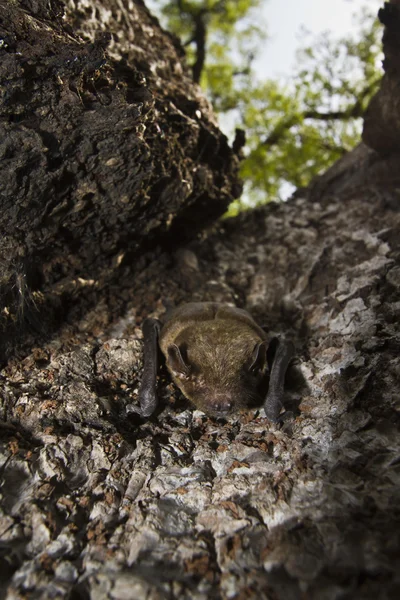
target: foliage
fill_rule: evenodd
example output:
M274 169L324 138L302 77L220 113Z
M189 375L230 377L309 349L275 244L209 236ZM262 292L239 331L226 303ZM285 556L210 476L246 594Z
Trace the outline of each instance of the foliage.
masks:
M252 62L257 53L257 49L266 35L259 17L262 0L163 0L157 3L159 12L168 29L180 37L186 50L188 61L195 71L199 56L199 46L205 45L205 59L198 77L194 76L207 92L217 112L225 112L235 108L237 100L237 92L243 85L243 79L249 79L252 73ZM203 34L204 40L200 39Z
M363 115L372 96L378 89L381 73L379 62L381 29L376 17L365 9L359 17L358 36L335 39L328 33L309 41L298 53L297 67L287 82L275 80L259 81L254 71L253 62L267 29L260 19L261 0L161 0L161 11L168 27L181 37L194 70L201 68L197 78L230 128L239 127L246 131L247 141L241 173L246 183L246 204L253 204L281 198L291 189L306 186L314 176L324 170L359 142ZM199 19L203 28L202 60L199 66ZM237 211L239 204L235 204L230 213Z

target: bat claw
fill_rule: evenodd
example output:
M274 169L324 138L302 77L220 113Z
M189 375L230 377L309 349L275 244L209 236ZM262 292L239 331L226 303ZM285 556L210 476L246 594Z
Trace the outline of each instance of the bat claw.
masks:
M282 426L289 422L293 421L295 418L293 411L285 411L276 415L276 412L272 413L272 411L265 410L264 406L265 413L268 420L273 423L277 425L281 425Z
M142 412L141 408L133 404L128 404L125 409L127 415L133 414L137 414L140 416L142 416Z
M282 424L284 424L295 419L295 415L294 415L293 411L288 411L288 410L279 415L279 416L276 422Z

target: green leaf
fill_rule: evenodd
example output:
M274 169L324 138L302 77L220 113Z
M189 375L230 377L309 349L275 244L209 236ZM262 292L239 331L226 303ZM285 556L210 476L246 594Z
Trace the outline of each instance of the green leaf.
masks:
M381 75L381 28L375 16L365 7L358 15L359 28L357 34L336 39L328 32L312 39L305 30L302 35L307 41L297 54L297 65L288 81L277 80L259 81L253 67L258 50L265 39L266 26L260 19L262 0L160 0L156 5L165 25L181 38L186 50L189 65L196 61L195 24L200 15L206 26L206 58L200 83L225 122L230 122L231 134L236 126L246 130L247 142L241 173L245 183L244 200L234 203L227 214L234 214L239 208L281 199L291 189L308 185L313 177L322 172L359 142L362 125L361 117L379 86Z

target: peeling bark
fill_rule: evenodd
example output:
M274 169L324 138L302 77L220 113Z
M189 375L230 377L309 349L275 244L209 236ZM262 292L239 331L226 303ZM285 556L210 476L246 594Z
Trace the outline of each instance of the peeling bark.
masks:
M266 207L225 223L209 236L174 255L149 252L130 292L132 306L123 319L102 330L101 324L111 319L104 303L60 338L3 371L4 469L3 542L9 550L5 559L13 576L10 594L35 589L39 597L76 592L80 597L115 598L139 597L160 598L299 598L306 592L308 598L395 598L399 590L399 424L396 386L399 376L399 213L365 186L348 198L328 196L315 203L301 197L285 205ZM163 404L158 415L147 423L124 415L124 406L136 398L141 370L141 348L138 312L146 306L159 316L163 309L155 299L228 301L247 307L274 334L285 334L296 341L298 360L308 388L299 395L295 388L288 392L287 404L298 407L299 417L283 430L276 429L257 411L243 412L227 421L214 421L191 408L162 373L159 389Z
M148 247L134 264L122 260L114 277L101 287L86 314L74 313L51 340L34 348L23 359L11 359L0 374L1 458L0 567L2 591L7 598L186 599L259 598L285 600L398 599L400 591L400 455L398 382L400 373L400 217L397 176L400 160L395 152L386 157L362 144L304 192L285 204L266 206L221 223L178 250ZM227 301L248 309L269 334L290 337L296 344L298 365L293 366L285 403L295 411L297 418L280 429L270 424L259 410L244 411L227 420L214 420L191 408L162 371L159 379L160 411L148 422L125 414L125 405L136 401L142 369L140 324L146 315L161 316L165 304L189 301Z

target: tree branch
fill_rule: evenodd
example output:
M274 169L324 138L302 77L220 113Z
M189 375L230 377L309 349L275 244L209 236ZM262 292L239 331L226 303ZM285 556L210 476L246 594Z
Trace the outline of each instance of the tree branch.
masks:
M186 6L183 0L177 0L177 5L181 13L184 13L190 16L193 21L194 30L193 35L184 45L185 47L193 43L196 45L196 58L192 67L193 79L195 83L199 83L204 68L206 56L206 49L207 29L205 21L206 16L223 10L225 7L225 0L221 0L215 4L212 8L201 8L195 12Z
M366 109L363 102L368 95L372 94L378 82L374 80L371 84L364 89L360 94L354 105L345 110L323 112L313 109L308 110L300 115L294 115L280 122L271 133L261 144L263 146L272 146L278 143L281 138L289 129L307 119L319 121L333 121L337 120L346 121L351 119L360 118L364 116Z
M205 62L206 50L206 38L207 32L204 20L205 11L200 11L197 15L193 15L194 24L195 28L194 33L193 40L196 45L196 58L195 62L192 67L193 79L195 83L199 83L200 81Z
M180 12L186 14L192 19L194 31L192 37L183 45L186 47L193 43L196 45L196 58L192 67L193 79L195 83L199 83L205 62L206 50L206 41L207 33L204 16L211 11L205 8L199 8L196 12L185 5L184 0L177 0L177 5Z

